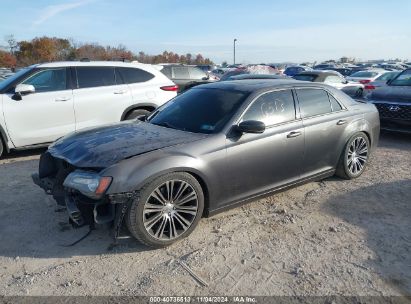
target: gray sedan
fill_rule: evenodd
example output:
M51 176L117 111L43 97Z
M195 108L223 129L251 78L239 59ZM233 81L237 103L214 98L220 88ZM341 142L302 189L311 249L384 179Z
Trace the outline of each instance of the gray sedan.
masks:
M379 127L378 113L374 105L356 102L338 90L326 85L289 80L242 80L222 82L198 86L176 97L154 112L149 117L77 132L58 140L41 156L38 174L33 174L33 180L55 198L57 203L66 207L72 224L79 226L111 223L114 230L114 236L118 236L124 222L131 234L143 243L152 247L163 247L189 235L203 216L210 216L227 209L292 186L336 175L348 179L357 178L363 173L372 152L378 143Z

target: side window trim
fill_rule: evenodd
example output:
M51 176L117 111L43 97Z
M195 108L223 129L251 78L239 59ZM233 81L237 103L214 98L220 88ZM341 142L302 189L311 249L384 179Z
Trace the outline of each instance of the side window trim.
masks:
M326 90L326 91L328 94L329 100L331 96L335 101L340 105L341 109L337 111L334 111L333 107L332 106L331 99L330 102L332 110L332 113L342 112L343 111L347 111L346 107L336 98L333 94Z
M118 67L114 67L115 84L116 85L127 85L127 84L122 73L121 74L121 69ZM118 77L121 78L121 82L119 83L117 80Z
M297 105L293 90L293 88L277 88L279 89L275 89L263 92L256 96L252 98L252 99L246 107L242 112L240 116L235 122L234 124L237 125L240 123L245 114L258 98L266 94L274 92L285 91L289 90L291 94L293 99L295 115L293 120L273 124L269 125L266 125L266 129L294 122L299 121L301 120L299 108L299 106L297 111Z
M78 89L77 75L75 67L71 66L73 67L68 68L70 69L70 75L71 75L70 79L70 83L71 89Z

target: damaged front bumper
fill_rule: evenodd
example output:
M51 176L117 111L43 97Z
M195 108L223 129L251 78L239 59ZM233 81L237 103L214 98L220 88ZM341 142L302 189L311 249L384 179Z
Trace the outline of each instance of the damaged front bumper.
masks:
M98 197L89 197L77 189L65 186L65 181L69 175L77 172L90 172L90 175L94 174L97 175L99 171L91 169L77 168L61 159L53 157L50 153L47 152L41 155L39 166L39 172L32 175L33 182L43 189L48 195L52 195L58 205L66 207L70 222L77 227L88 225L94 228L95 224L104 224L111 223L115 231L115 236L118 236L120 230L122 225L124 216L127 210L129 203L134 199L134 193L104 194Z

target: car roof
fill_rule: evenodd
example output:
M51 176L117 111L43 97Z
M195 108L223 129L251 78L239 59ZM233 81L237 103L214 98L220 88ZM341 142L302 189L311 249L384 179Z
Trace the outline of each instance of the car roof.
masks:
M34 67L43 68L63 67L90 66L108 66L129 67L134 67L134 68L138 67L143 68L151 65L149 65L141 63L134 62L110 61L62 61L58 62L54 62L42 63L34 65L33 64Z
M326 76L340 76L334 72L330 71L322 71L314 70L312 71L306 71L298 73L297 75L311 75L320 76L320 75L325 77Z
M207 88L212 89L217 89L239 91L251 93L254 92L267 90L275 88L296 87L313 87L313 86L325 88L329 88L329 86L324 85L316 83L309 82L305 82L292 79L251 79L247 80L230 80L210 83L197 86L191 89Z
M253 74L245 73L247 74L243 74L230 76L231 79L229 80L239 80L258 79L286 79L286 76L274 74Z

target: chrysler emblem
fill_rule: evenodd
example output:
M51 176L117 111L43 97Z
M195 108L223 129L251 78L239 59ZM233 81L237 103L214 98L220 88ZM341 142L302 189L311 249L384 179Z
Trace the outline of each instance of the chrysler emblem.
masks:
M400 107L398 106L390 106L389 109L390 111L395 112L399 111L400 109Z

